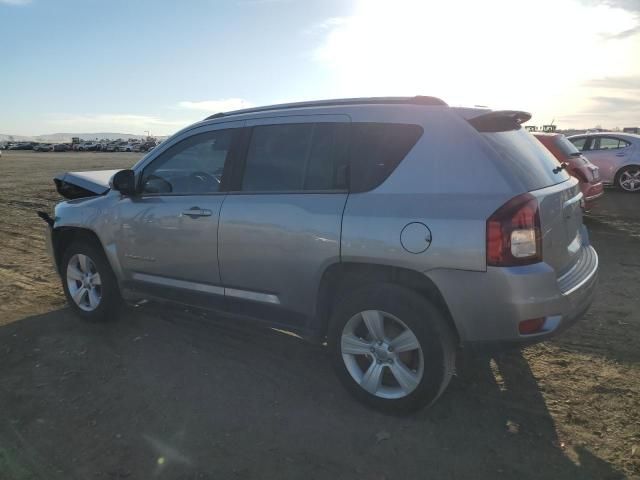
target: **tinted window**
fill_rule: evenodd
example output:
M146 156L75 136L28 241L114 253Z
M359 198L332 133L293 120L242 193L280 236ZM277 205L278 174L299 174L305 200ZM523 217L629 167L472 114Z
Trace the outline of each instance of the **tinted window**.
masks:
M593 144L591 150L605 150L623 148L629 145L629 143L623 140L617 138L611 137L594 137L595 146Z
M289 191L346 189L346 138L347 124L333 123L302 123L259 126L253 128L247 154L242 184L242 191Z
M587 137L584 137L580 138L570 139L570 141L579 151L583 151L585 149L585 145L587 140Z
M580 153L574 144L570 142L567 138L562 135L556 137L556 144L561 152L568 156L576 156Z
M316 124L313 132L312 143L306 170L304 188L306 190L317 190L338 189L345 190L347 186L348 140L349 124Z
M569 179L569 175L563 170L556 173L552 171L560 165L555 157L537 140L523 129L512 131L481 134L504 160L503 166L511 170L515 176L521 179L528 190L535 190L559 183Z
M397 124L367 123L353 123L351 127L350 161L351 169L350 175L351 191L357 192L368 191L380 185L393 171L414 146L423 133L422 129L419 125Z
M231 146L233 134L233 130L220 130L193 136L173 146L156 159L144 170L142 178L142 187L143 193L166 193L189 194L211 193L219 191L224 168Z

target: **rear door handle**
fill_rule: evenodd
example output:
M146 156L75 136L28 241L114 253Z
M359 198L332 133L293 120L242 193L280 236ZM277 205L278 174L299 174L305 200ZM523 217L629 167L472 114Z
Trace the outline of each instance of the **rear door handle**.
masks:
M202 209L198 207L192 207L188 210L186 210L181 213L180 216L187 216L191 218L203 217L210 216L212 215L212 211L207 209Z
M616 156L619 157L624 157L625 155L625 153L616 153Z

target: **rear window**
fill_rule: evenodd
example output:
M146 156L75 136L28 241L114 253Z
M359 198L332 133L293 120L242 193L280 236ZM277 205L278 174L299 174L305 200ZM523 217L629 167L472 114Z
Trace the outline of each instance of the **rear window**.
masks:
M567 140L574 145L579 151L583 151L585 150L585 146L587 139L587 137L582 137L580 138L574 138L570 140Z
M538 189L564 182L570 178L565 169L554 174L554 169L558 167L559 163L551 153L538 141L530 134L521 128L517 130L499 132L483 133L481 134L494 149L503 159L506 167L510 169L524 184L529 191Z
M568 156L576 156L580 154L580 152L566 137L562 136L556 136L556 144L562 153Z
M386 180L417 142L423 133L423 129L419 125L407 124L361 123L352 123L351 128L350 159L350 188L352 192L362 192L374 189Z

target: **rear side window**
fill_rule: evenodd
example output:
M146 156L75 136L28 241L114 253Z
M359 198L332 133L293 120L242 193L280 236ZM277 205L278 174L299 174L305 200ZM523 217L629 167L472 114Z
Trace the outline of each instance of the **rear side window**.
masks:
M302 123L259 126L253 128L247 154L242 184L242 191L277 191L342 190L346 189L347 140L346 135L348 125L340 123Z
M530 134L521 128L517 130L500 132L480 133L500 156L504 162L504 167L511 170L515 176L521 179L529 191L542 188L560 183L569 179L569 176L564 169L555 173L553 171L560 165L553 155L538 141Z
M350 158L350 189L354 192L364 192L375 188L385 181L417 142L423 133L422 127L410 124L360 123L353 123L351 127Z
M606 150L624 148L631 144L623 140L617 138L611 137L593 137L592 143L591 150Z

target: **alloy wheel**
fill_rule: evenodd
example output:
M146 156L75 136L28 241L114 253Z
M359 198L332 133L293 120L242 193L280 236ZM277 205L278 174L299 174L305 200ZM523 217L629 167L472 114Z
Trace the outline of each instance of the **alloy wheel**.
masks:
M424 358L422 348L416 336L406 324L396 317L386 312L375 310L367 310L354 315L346 324L342 332L341 341L341 352L344 363L350 375L364 390L377 397L388 399L396 399L406 397L418 387L424 374Z
M75 254L70 259L67 266L66 279L69 293L75 304L81 309L88 312L94 311L99 305L102 298L102 286L101 279L94 262L87 255L81 254Z
M621 173L618 180L620 187L626 191L633 192L640 191L640 167L626 169Z

